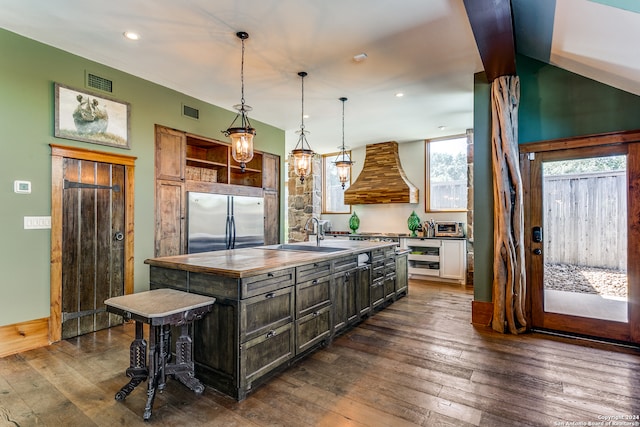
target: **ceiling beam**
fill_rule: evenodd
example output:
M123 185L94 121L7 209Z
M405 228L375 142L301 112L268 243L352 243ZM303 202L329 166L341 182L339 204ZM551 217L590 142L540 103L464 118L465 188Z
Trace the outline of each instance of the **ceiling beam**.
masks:
M515 49L510 0L464 0L464 4L489 83L499 76L516 74L515 57Z

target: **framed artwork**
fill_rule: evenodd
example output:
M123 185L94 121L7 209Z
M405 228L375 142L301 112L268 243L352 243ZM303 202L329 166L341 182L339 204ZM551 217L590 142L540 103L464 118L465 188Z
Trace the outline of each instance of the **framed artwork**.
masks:
M112 146L130 150L129 126L130 118L130 104L87 91L75 89L55 83L55 137L82 141L96 144Z

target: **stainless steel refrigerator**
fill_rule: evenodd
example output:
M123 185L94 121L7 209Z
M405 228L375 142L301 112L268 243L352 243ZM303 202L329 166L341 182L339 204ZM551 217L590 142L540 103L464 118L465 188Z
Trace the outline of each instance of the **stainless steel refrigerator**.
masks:
M187 253L194 253L257 246L264 245L264 202L262 197L232 196L204 193L188 192L187 219L187 230L188 236Z

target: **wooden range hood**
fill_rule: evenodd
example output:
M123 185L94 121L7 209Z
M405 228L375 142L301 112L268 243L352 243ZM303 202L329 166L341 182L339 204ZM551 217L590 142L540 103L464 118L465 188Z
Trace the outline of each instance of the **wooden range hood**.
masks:
M349 205L360 204L407 203L418 203L418 188L411 184L401 166L398 151L398 143L394 141L366 145L365 159L362 171L354 183L344 192L344 203Z

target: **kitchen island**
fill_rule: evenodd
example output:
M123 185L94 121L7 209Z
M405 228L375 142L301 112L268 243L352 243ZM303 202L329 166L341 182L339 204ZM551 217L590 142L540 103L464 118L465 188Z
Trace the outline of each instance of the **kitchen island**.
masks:
M315 244L277 245L154 258L145 261L150 267L150 289L169 288L215 297L214 310L194 326L194 358L196 365L196 376L206 384L238 400L244 399L249 392L272 375L322 345L326 345L336 336L407 293L407 252L397 250L397 243L360 241L332 241L330 245L323 242L318 248Z

